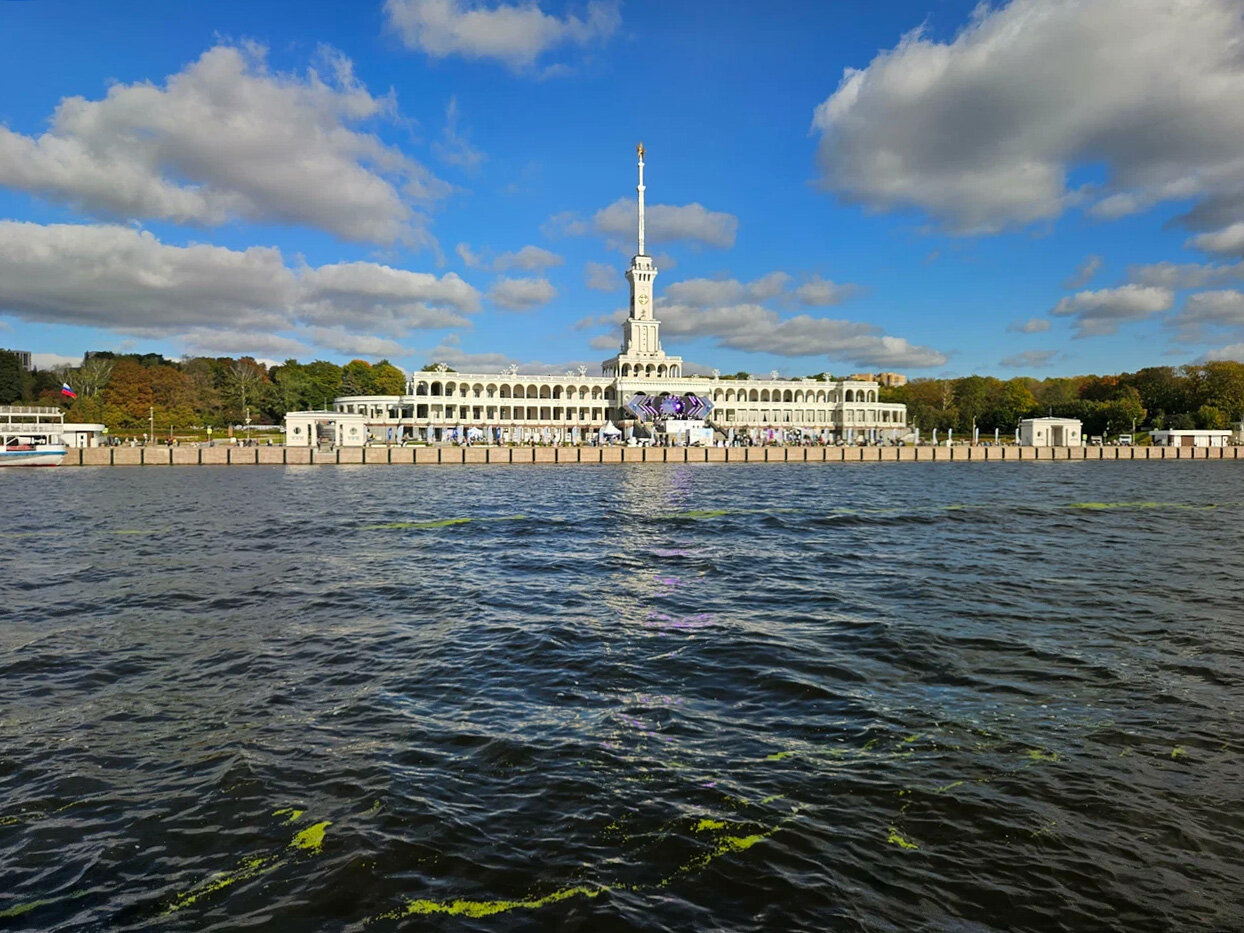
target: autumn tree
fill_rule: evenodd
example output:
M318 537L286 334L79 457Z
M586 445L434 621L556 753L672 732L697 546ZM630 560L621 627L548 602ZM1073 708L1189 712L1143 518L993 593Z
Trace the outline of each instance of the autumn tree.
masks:
M102 416L105 424L112 428L133 430L140 429L148 423L149 412L154 400L148 369L132 359L123 358L116 360L109 380L101 395L103 402Z
M392 364L386 359L374 365L371 370L372 384L375 394L384 395L403 395L406 390L406 377L402 370Z

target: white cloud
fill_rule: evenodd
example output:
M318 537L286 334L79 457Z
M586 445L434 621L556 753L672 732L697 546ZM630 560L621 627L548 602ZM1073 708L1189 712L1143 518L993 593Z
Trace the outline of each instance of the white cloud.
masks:
M701 307L732 304L747 301L765 301L781 294L790 280L790 276L784 272L776 271L744 284L736 279L711 279L697 278L674 283L665 288L665 299L672 303Z
M1064 289L1073 290L1081 288L1093 278L1103 265L1102 257L1095 255L1088 255L1075 272L1062 283Z
M449 0L386 0L385 9L390 26L395 29L407 47L420 50L434 58L443 58L451 55L499 61L516 70L530 69L547 52L561 46L588 46L609 38L622 22L615 3L589 1L583 18L570 14L560 17L543 12L534 0L517 5Z
M813 278L799 287L795 293L801 304L808 306L830 306L839 304L854 296L860 291L859 287L851 283L841 284L814 275Z
M572 329L578 331L592 329L599 327L617 327L627 320L629 312L626 307L616 309L612 312L596 315L590 315L579 319L572 325Z
M200 244L182 247L164 244L149 233L114 225L47 225L0 221L0 310L30 321L99 327L128 335L155 337L182 336L200 350L261 352L276 356L306 349L306 344L279 334L297 330L299 324L311 325L305 336L324 346L342 345L344 338L332 334L354 330L375 341L377 331L400 335L412 330L467 324L465 315L480 309L480 293L452 272L439 277L366 262L289 269L278 249L261 247L238 250Z
M648 205L645 211L646 238L651 243L665 243L680 241L722 248L734 246L738 228L738 218L728 213L711 211L696 202L688 205ZM565 235L580 236L592 233L607 237L612 248L628 251L635 248L637 238L638 212L636 202L627 198L620 199L597 211L589 223L573 212L562 212L551 216L541 229L548 235Z
M488 297L495 305L508 310L527 310L551 301L557 294L556 289L545 278L503 278L497 282L489 292Z
M1047 318L1035 317L1025 321L1015 321L1008 325L1006 329L1010 332L1028 333L1028 334L1048 331L1051 326L1051 322Z
M82 364L83 355L70 356L52 353L46 353L32 352L31 357L32 365L35 369L44 370L50 370L65 367L76 367Z
M464 242L461 242L456 245L455 251L464 265L468 268L478 269L484 265L482 257L471 249L470 245Z
M1244 257L1244 222L1237 222L1217 231L1200 234L1190 239L1186 245L1194 247L1203 251Z
M1046 366L1060 354L1058 350L1029 350L1009 356L1000 361L1000 365L1007 368L1040 368Z
M647 205L645 212L646 237L654 243L684 241L728 249L734 245L738 227L738 218L728 213L711 211L696 202L686 205ZM638 212L636 202L627 198L621 198L597 212L592 219L593 228L600 234L624 239L637 237Z
M588 288L601 291L613 291L620 290L625 284L625 280L615 267L606 264L590 261L586 263L584 274L584 282Z
M459 129L459 114L456 96L451 96L446 108L446 120L441 139L433 143L432 150L442 162L460 167L467 171L475 171L486 158L483 152L470 144L466 132Z
M297 306L297 317L300 322L330 326L341 325L365 332L379 331L397 335L416 328L429 329L464 325L466 321L461 314L476 312L480 306L479 292L452 271L440 277L427 273L408 271L368 262L352 262L327 265L303 271L300 277L301 288Z
M409 349L393 340L369 335L352 334L341 328L312 327L306 330L307 337L316 345L336 352L354 357L380 358L385 357L401 357L410 353Z
M445 341L425 354L428 361L442 362L459 372L471 374L499 374L513 364L521 374L563 374L568 370L576 370L581 365L587 366L589 375L600 375L599 362L574 360L560 363L547 363L536 361L523 362L501 353L472 353L462 350L456 341Z
M241 252L208 245L166 246L150 234L122 226L54 225L0 221L0 308L28 320L102 327L140 335L172 334L197 326L226 325L236 328L277 328L288 322L285 311L297 297L297 280L275 248L253 247Z
M1199 341L1206 326L1236 329L1244 329L1244 293L1234 290L1221 290L1195 293L1188 296L1181 311L1171 321L1179 329L1179 339L1185 341Z
M1237 361L1244 362L1244 342L1230 345L1214 350L1209 351L1205 357L1207 361Z
M862 366L885 369L892 367L921 368L943 365L947 360L946 355L931 348L914 345L905 339L884 335L879 328L869 324L801 315L783 319L774 311L757 304L701 308L685 305L662 303L657 306L664 333L669 336L715 337L718 345L751 352L763 352L792 357L821 356Z
M605 334L592 337L589 341L589 346L594 349L601 350L619 350L621 345L621 341L619 337Z
M102 216L154 219L213 226L233 218L316 227L353 241L418 244L427 241L424 218L412 209L410 201L428 202L448 194L448 186L398 150L355 126L393 113L393 99L373 97L355 78L347 58L324 51L329 78L312 69L303 77L271 73L260 47L219 45L159 86L147 83L113 85L103 99L65 98L59 103L47 132L34 138L0 126L0 183Z
M999 9L980 5L968 24L950 43L935 42L917 29L862 69L847 69L837 90L816 109L812 127L821 134L817 156L823 185L844 199L877 210L916 208L956 233L986 233L1059 216L1070 205L1094 199L1099 216L1120 216L1175 197L1196 202L1182 222L1201 230L1236 222L1244 201L1244 71L1238 63L1244 25L1236 0L1014 0ZM1103 185L1075 190L1070 180L1078 167L1103 166L1107 175Z
M192 331L182 338L187 356L240 356L265 357L274 359L307 358L315 352L308 344L295 338L260 331L218 330L201 329Z
M1172 289L1201 288L1244 280L1244 261L1230 265L1198 264L1192 263L1180 264L1165 261L1153 264L1129 266L1128 278L1141 284L1159 286Z
M1173 303L1173 293L1167 288L1131 284L1113 288L1081 292L1060 300L1050 313L1056 316L1074 317L1077 337L1100 336L1114 334L1121 323L1146 319L1169 309Z
M564 262L563 257L546 249L531 245L526 245L516 252L506 252L499 255L493 262L493 268L498 271L507 271L513 269L520 269L526 271L537 271L560 265Z
M795 299L804 306L826 306L840 303L859 293L860 287L851 283L839 284L815 275L793 290L788 289L793 281L789 273L775 271L749 282L742 282L736 279L715 279L695 278L673 283L665 289L665 299L671 303L699 307L736 305L751 302L762 302L781 297L788 303Z

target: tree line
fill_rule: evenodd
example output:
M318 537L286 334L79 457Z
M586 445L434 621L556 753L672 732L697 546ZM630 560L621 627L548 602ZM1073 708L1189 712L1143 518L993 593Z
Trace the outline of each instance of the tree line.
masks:
M907 404L909 424L927 434L934 429L968 435L975 426L983 433L1012 432L1022 418L1046 416L1079 418L1085 434L1109 436L1139 430L1184 429L1225 429L1244 419L1244 363L1226 361L1173 367L1149 367L1130 373L1037 379L1020 377L1004 381L993 377L971 376L955 379L916 379L901 387L880 389L880 400Z
M286 411L320 409L330 406L335 397L345 395L395 395L405 393L406 381L403 371L386 360L373 364L358 359L342 365L320 360L304 364L292 359L270 367L250 357L198 357L175 361L156 354L122 354L107 352L89 353L80 366L24 372L16 354L0 351L0 404L30 404L62 407L67 421L105 424L114 433L147 433L154 417L157 436L250 424L280 424ZM72 399L62 393L62 384L68 384L77 396Z
M17 355L0 350L0 404L22 403L61 406L68 421L104 423L113 432L146 432L154 415L157 435L245 424L279 424L287 411L324 409L342 395L400 395L406 391L404 372L386 360L373 364L358 359L342 365L320 360L304 364L292 359L270 367L250 357L198 357L175 361L156 354L91 353L80 366L25 372ZM909 424L927 434L934 429L968 435L974 426L985 433L1013 431L1021 418L1048 415L1081 419L1086 434L1113 435L1141 429L1226 428L1244 419L1244 363L1225 361L1174 367L1151 367L1119 375L997 379L978 375L954 379L916 379L901 387L880 389L880 400L907 404ZM78 397L72 400L61 394L61 383L68 384ZM748 378L742 372L721 378Z

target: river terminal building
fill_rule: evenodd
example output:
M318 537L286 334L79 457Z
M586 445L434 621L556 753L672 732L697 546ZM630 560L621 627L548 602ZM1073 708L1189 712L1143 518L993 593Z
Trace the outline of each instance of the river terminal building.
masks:
M747 439L753 442L890 443L908 436L905 405L879 402L876 378L752 378L744 380L686 375L682 358L665 353L654 308L657 267L645 250L644 149L638 147L638 249L625 273L631 294L618 353L601 363L601 375L588 375L586 366L562 375L520 375L514 367L500 373L458 373L442 367L409 375L404 396L339 396L329 411L290 412L286 417L287 445L296 446L464 442L499 443L592 443L635 436L685 444L689 438L711 436L720 441Z

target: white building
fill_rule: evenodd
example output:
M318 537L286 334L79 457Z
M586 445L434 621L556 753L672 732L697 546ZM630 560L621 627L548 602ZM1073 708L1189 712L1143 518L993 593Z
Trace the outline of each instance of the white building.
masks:
M314 447L323 444L339 447L363 447L368 439L367 419L363 416L332 411L289 412L285 417L286 446L305 446Z
M660 321L654 316L656 266L645 250L644 151L639 145L638 250L625 274L630 286L629 316L623 324L619 353L602 363L602 376L588 376L586 367L561 375L519 375L514 368L502 373L419 372L411 375L403 396L347 396L334 399L333 412L342 418L363 417L367 443L428 443L469 440L491 443L587 443L597 440L602 429L613 422L625 432L650 435L655 422L682 416L700 417L723 437L746 437L757 442L803 440L854 443L895 441L907 435L906 405L878 402L878 383L872 379L750 379L746 381L685 375L681 358L665 354L660 341ZM309 443L308 422L324 425L317 434L322 440L330 435L323 413L293 412L286 416L287 443Z
M1158 446L1208 447L1227 447L1231 442L1233 432L1229 430L1161 430L1151 432L1151 444Z
M1082 442L1082 422L1078 419L1045 417L1024 419L1020 422L1019 443L1024 446L1049 447L1061 447L1080 446Z

